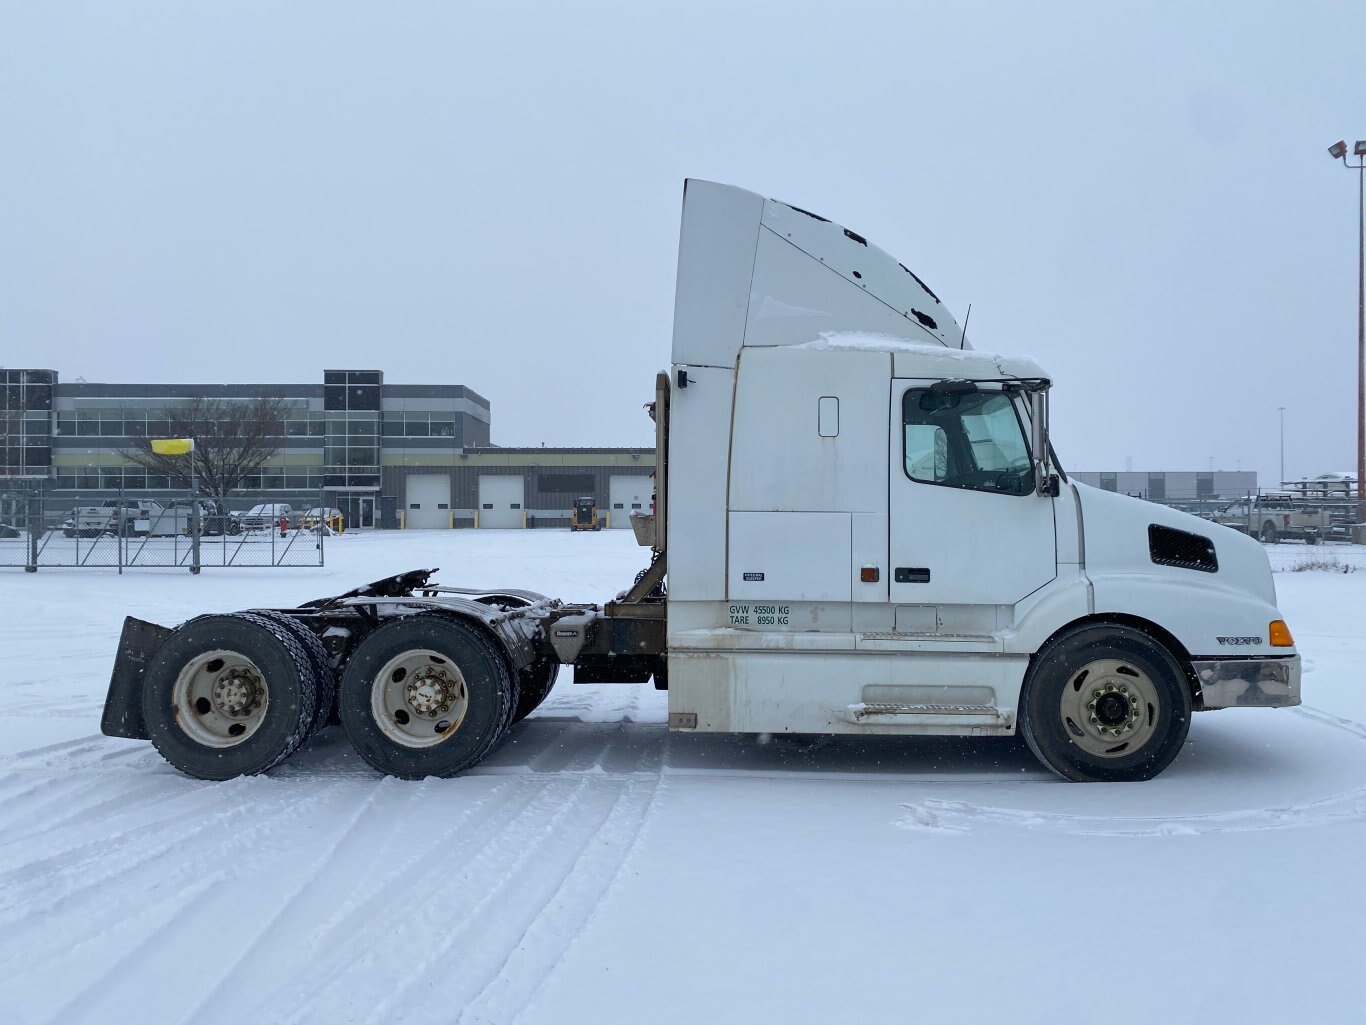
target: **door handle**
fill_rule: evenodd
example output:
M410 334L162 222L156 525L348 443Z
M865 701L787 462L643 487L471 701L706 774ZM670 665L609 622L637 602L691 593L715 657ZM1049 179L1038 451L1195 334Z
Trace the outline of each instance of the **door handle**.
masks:
M931 572L929 568L896 567L894 571L894 581L898 583L929 583L931 578Z

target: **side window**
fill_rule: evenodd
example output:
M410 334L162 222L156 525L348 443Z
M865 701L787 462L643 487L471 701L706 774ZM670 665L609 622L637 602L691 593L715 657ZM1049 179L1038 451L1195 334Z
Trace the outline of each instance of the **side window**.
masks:
M905 454L906 472L912 479L929 482L942 482L948 474L948 459L947 436L943 428L926 424L906 424L905 429Z
M1001 391L981 391L962 393L935 392L928 389L910 389L903 396L904 471L911 480L944 486L1019 495L1034 491L1034 471L1024 431L1011 396Z

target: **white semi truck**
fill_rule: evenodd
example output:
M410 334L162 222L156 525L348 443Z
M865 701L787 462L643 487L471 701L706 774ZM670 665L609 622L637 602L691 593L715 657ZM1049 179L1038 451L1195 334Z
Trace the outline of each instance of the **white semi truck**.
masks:
M1058 465L1048 433L1049 376L1034 360L970 351L951 313L916 275L858 234L804 210L728 186L692 179L685 184L671 366L655 383L657 509L635 525L653 557L632 587L607 604L573 604L517 589L475 590L439 586L421 569L296 608L201 616L172 629L128 618L115 664L102 726L109 735L150 739L178 769L210 780L263 771L277 764L335 715L358 753L379 771L406 778L454 775L477 763L550 692L560 665L573 666L575 683L649 683L668 691L669 729L685 732L1003 736L1021 733L1042 763L1069 780L1143 780L1158 774L1181 750L1193 710L1299 704L1301 662L1279 611L1267 557L1256 540L1175 510L1078 485Z

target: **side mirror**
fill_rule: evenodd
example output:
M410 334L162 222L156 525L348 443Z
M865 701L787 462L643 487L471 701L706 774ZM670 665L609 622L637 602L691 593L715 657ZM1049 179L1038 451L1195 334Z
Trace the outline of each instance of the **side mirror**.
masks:
M1031 445L1033 452L1037 485L1037 493L1042 496L1055 497L1059 494L1059 480L1056 474L1050 473L1048 438L1048 397L1047 384L1030 390L1028 394L1032 425Z

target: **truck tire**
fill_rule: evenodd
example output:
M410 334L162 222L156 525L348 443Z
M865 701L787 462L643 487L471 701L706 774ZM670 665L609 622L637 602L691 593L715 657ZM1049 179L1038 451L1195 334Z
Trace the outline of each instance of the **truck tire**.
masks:
M1165 648L1140 631L1116 624L1082 627L1052 640L1035 658L1025 683L1020 704L1020 729L1030 749L1044 765L1067 780L1117 782L1147 780L1164 770L1180 751L1188 733L1191 714L1191 694L1183 670Z
M314 720L318 688L311 659L291 631L271 619L248 613L201 616L179 627L154 655L143 678L142 710L149 738L166 760L187 775L216 781L264 772L290 756L306 738Z
M329 654L315 633L296 618L285 613L269 610L252 610L252 614L277 622L290 631L306 652L313 667L318 686L318 691L314 718L310 731L310 735L318 732L330 722L335 707L336 677Z
M522 720L539 706L550 693L557 678L560 666L554 659L546 658L533 663L522 671L520 681L520 690L516 707L512 720L514 724Z
M503 737L518 706L518 685L501 650L480 630L448 615L428 613L398 618L379 627L361 642L342 673L338 700L339 716L349 741L364 760L378 771L406 779L453 776L479 762Z
M1259 539L1264 543L1269 544L1273 544L1277 543L1279 534L1277 528L1273 522L1268 520L1263 523L1259 535Z

